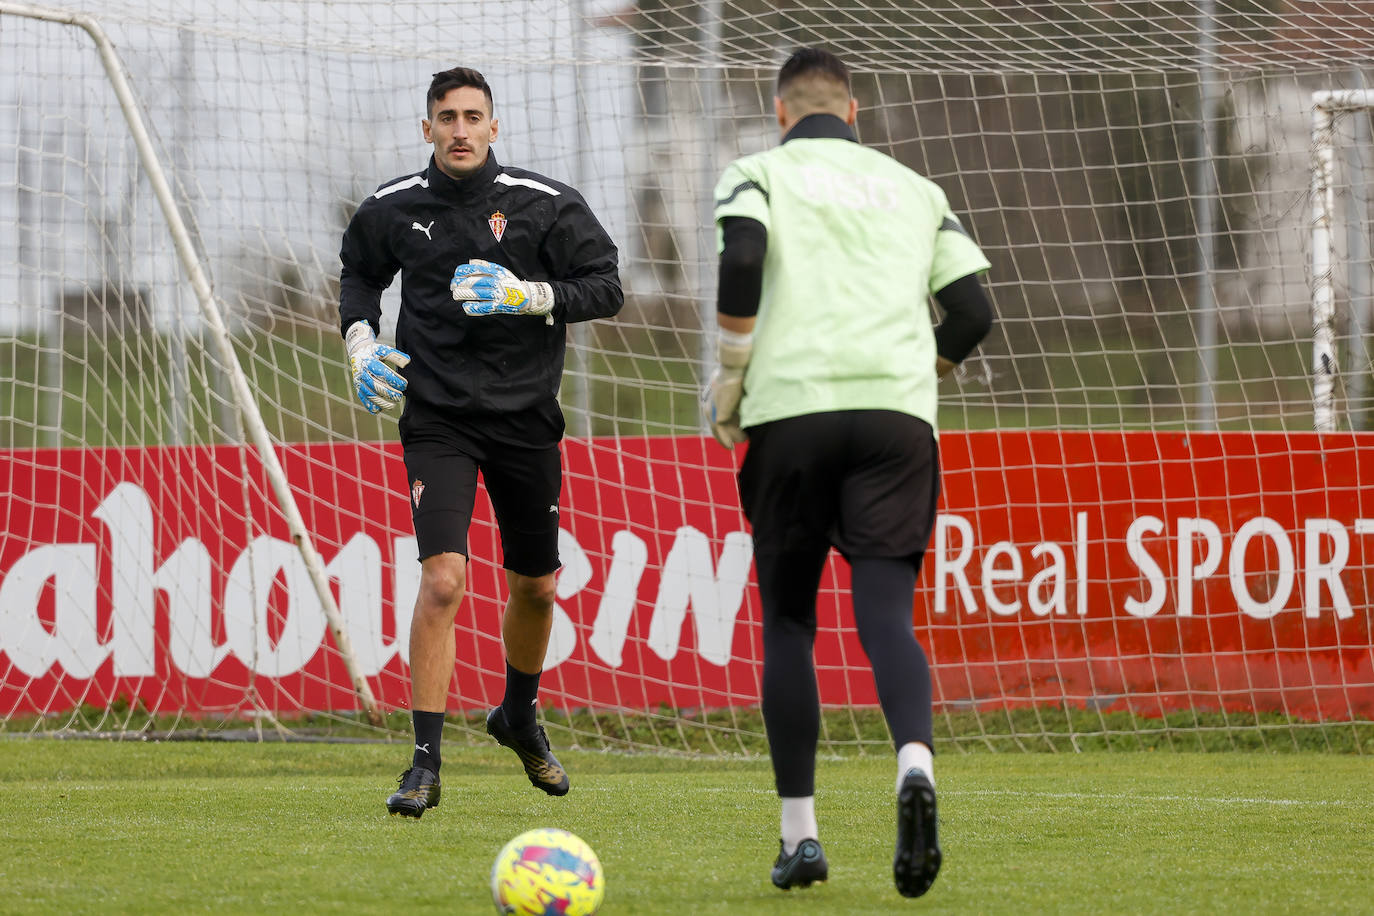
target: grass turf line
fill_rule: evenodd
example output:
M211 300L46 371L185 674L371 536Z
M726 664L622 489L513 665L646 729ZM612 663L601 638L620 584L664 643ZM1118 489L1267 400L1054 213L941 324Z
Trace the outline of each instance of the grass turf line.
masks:
M1374 754L1374 722L1307 721L1284 714L1191 709L1151 717L1126 710L1103 710L1057 705L976 710L941 708L935 714L934 731L937 752L969 753L1019 751L1199 751L1324 752ZM410 714L402 709L386 714L382 728L371 726L358 712L322 712L283 717L274 723L261 719L254 728L239 714L199 718L152 714L121 696L107 706L84 705L59 716L16 716L0 722L0 739L39 734L139 740L232 740L407 741L412 730ZM652 711L574 709L570 712L549 705L540 714L556 746L595 750L761 755L768 751L759 707L677 709L665 707ZM889 753L891 738L879 708L845 707L822 710L820 752L839 756ZM486 744L486 706L466 712L448 712L444 741Z

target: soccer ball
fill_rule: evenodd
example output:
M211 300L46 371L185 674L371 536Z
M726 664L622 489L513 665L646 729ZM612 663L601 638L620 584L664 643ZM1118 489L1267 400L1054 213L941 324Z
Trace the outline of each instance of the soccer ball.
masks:
M491 890L498 912L523 916L545 916L550 913L565 916L593 916L601 906L605 890L602 866L593 850L580 838L564 830L553 828L539 828L522 833L505 845L494 862L491 875Z

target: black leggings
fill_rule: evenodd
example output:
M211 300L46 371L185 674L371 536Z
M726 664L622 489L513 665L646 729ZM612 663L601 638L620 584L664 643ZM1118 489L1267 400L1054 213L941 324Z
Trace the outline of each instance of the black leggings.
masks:
M819 735L820 713L813 652L816 627L816 595L829 548L755 556L763 614L764 667L762 685L762 708L778 793L782 797L814 796L816 747ZM933 746L932 692L928 661L913 632L912 615L917 566L907 559L853 557L851 561L853 614L860 642L873 670L879 701L897 749L914 740Z

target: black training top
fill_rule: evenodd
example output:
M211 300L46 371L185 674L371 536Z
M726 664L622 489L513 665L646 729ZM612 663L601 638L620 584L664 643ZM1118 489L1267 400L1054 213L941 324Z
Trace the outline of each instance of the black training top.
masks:
M425 170L387 182L361 204L344 233L341 251L340 332L362 319L378 331L382 294L399 271L403 279L395 345L412 359L401 373L407 380L407 401L429 414L441 413L457 425L487 422L488 433L517 445L544 446L561 438L563 422L556 398L563 370L567 324L616 314L623 304L616 247L576 189L527 170L501 166L489 150L485 166L468 178L456 181L430 162ZM553 325L538 315L468 317L448 288L456 266L478 258L505 266L519 279L549 282L554 292Z

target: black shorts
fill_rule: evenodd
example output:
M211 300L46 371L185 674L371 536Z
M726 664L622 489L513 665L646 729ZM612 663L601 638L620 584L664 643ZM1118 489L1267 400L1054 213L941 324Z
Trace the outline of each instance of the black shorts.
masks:
M810 414L749 427L749 445L739 476L742 507L752 527L756 554L823 550L832 545L848 559L858 557L904 558L919 567L933 528L939 491L938 447L931 425L913 416L893 411L859 410Z
M561 490L561 455L558 445L535 448L522 448L484 438L465 426L410 411L400 429L411 510L420 560L447 551L469 556L468 533L472 518L479 470L500 532L503 568L520 575L538 578L558 570L559 499Z

